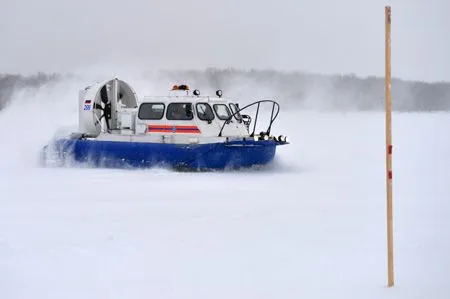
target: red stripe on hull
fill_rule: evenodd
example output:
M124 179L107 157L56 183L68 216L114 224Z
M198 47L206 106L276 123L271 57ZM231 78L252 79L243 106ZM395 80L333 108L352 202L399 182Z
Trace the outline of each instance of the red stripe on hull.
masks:
M150 132L157 133L174 133L176 134L181 133L200 134L201 132L197 126L192 126L188 125L184 126L161 125L148 125L147 130L147 132L152 133Z
M177 130L176 132L177 134L188 133L198 134L202 133L198 130Z
M168 130L152 129L151 129L146 132L161 133L172 133L172 131Z

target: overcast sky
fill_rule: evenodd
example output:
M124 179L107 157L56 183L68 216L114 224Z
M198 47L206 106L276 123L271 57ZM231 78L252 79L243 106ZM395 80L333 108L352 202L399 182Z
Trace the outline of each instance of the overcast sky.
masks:
M137 70L218 67L255 68L271 68L281 70L298 70L323 73L354 73L361 76L384 74L384 5L392 5L392 53L393 76L431 81L450 80L450 0L280 0L266 1L224 0L220 1L208 0L124 0L120 1L88 0L65 1L61 0L1 0L0 5L0 72L67 72L93 65L133 65Z

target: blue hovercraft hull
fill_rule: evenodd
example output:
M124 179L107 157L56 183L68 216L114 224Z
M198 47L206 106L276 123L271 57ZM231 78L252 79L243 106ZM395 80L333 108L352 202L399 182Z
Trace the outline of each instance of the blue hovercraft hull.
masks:
M202 144L170 144L135 142L103 141L80 139L60 139L43 149L44 160L51 150L61 160L83 163L96 167L117 168L146 168L158 166L182 169L227 169L244 168L268 164L275 158L276 147L281 144L273 140L261 141L245 140L222 143Z

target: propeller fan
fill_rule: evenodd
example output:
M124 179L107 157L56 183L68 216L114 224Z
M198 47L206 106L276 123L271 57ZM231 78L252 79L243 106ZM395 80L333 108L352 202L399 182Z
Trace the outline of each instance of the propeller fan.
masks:
M107 93L106 85L101 88L100 92L101 102L102 102L104 106L100 104L94 103L93 108L97 109L102 111L102 115L99 118L96 123L101 123L102 118L106 118L105 119L106 124L108 132L110 129L110 125L109 121L111 118L111 101L109 101Z

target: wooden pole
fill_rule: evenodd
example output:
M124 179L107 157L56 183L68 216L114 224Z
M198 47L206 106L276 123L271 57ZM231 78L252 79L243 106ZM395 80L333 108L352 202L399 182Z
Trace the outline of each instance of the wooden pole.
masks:
M394 285L394 276L393 253L393 210L392 206L393 202L392 195L392 124L392 111L391 88L391 7L386 5L385 10L385 96L386 128L386 176L387 198L387 228L388 262L388 286L391 287Z

